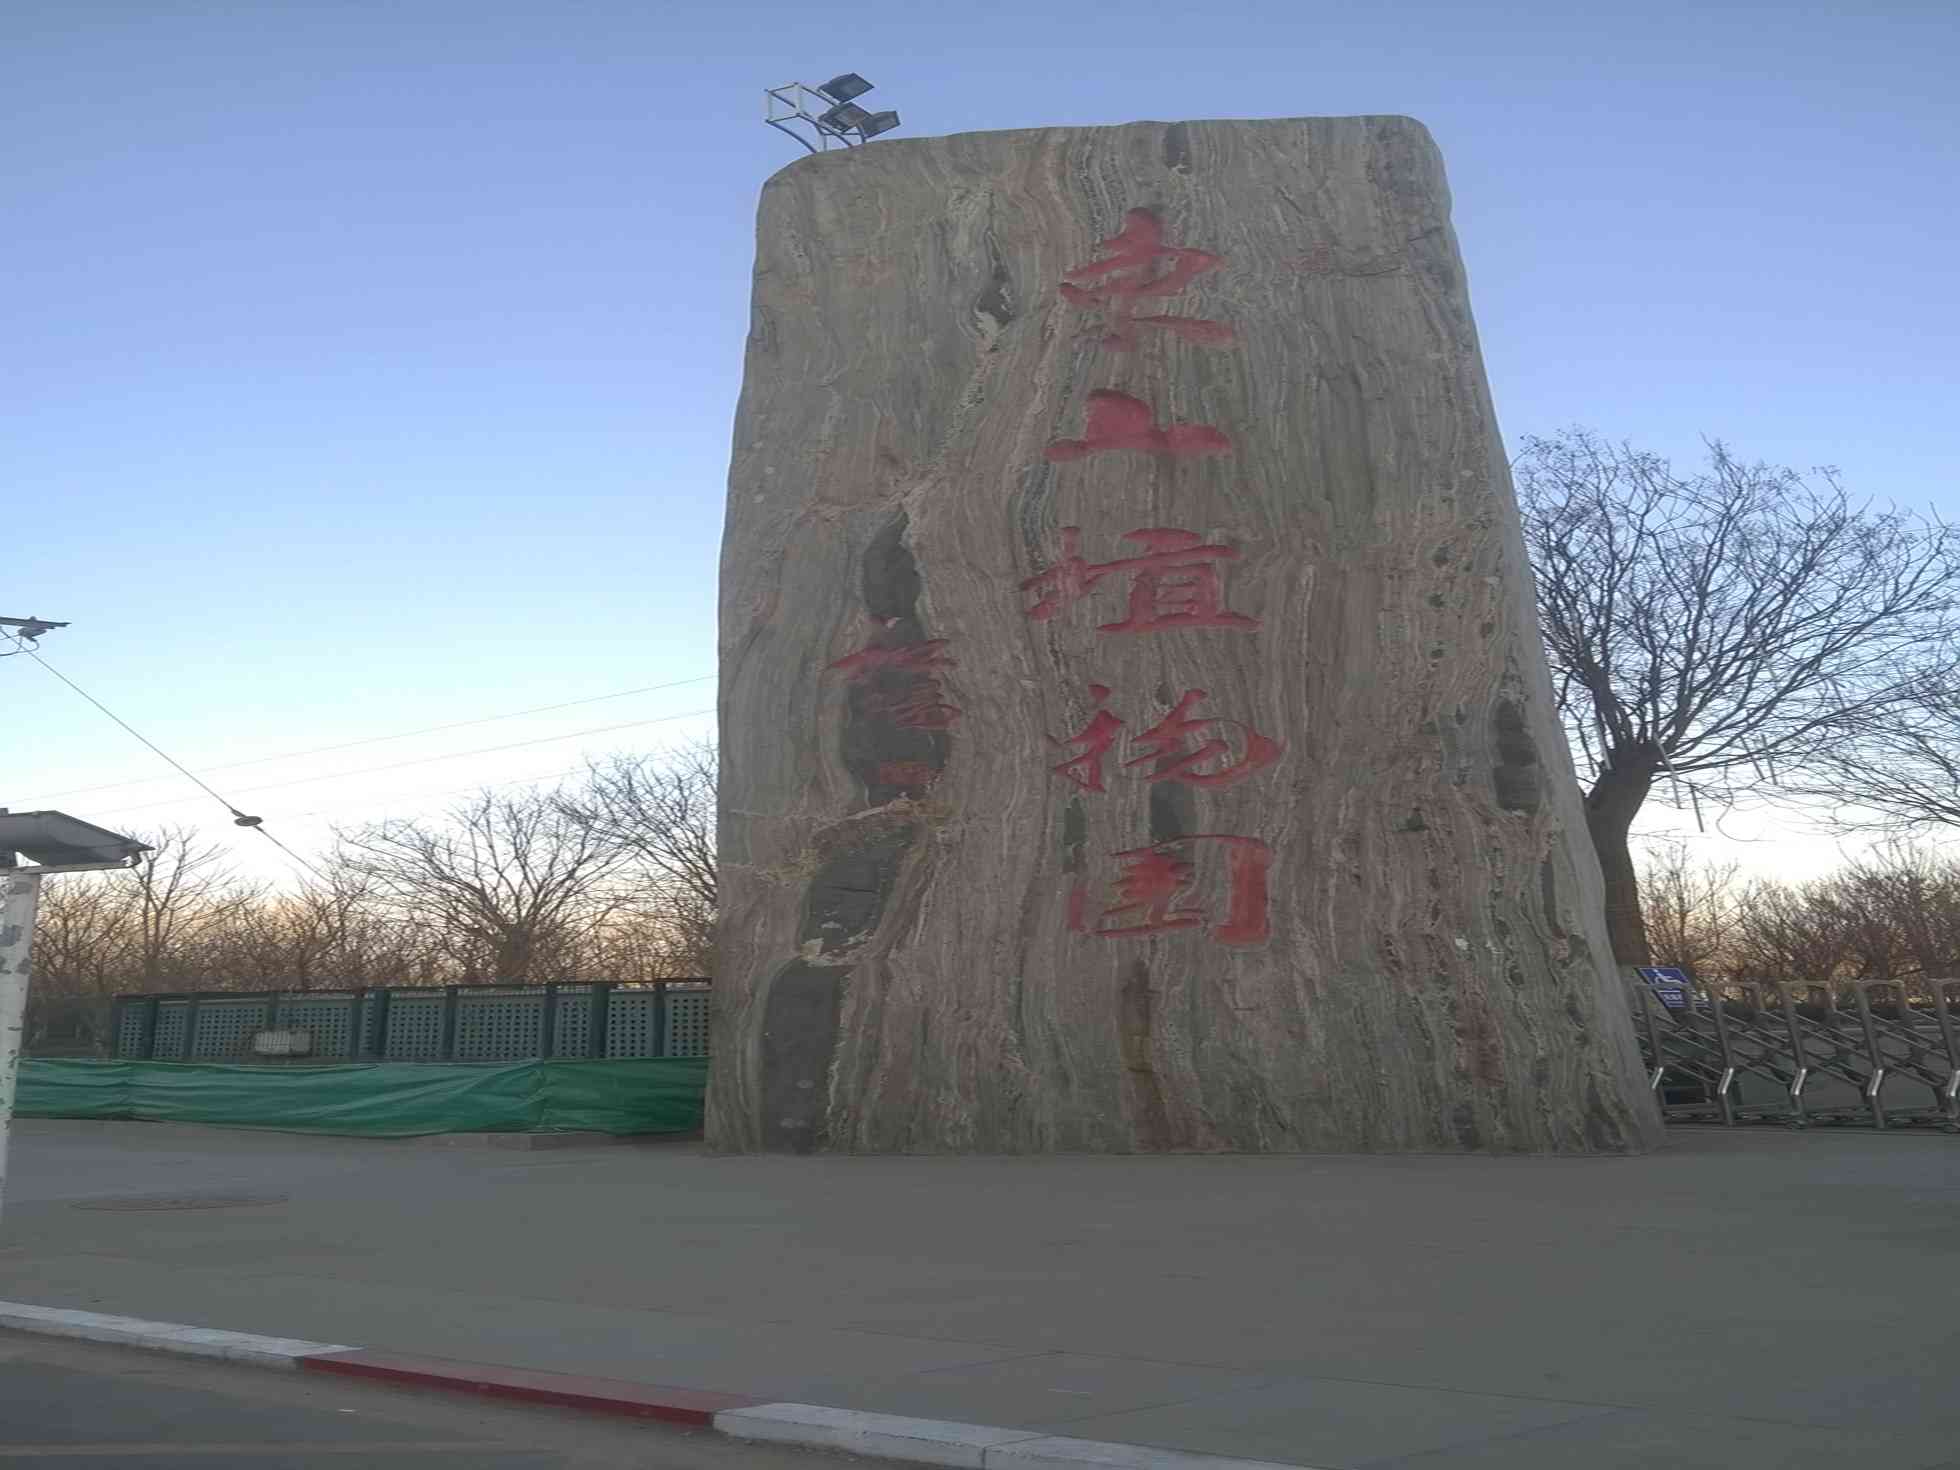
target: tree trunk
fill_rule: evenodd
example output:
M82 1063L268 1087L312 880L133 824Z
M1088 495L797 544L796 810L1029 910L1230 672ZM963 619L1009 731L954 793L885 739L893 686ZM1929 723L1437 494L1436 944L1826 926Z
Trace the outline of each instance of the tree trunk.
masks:
M736 426L721 584L721 898L709 1142L730 1150L1640 1150L1659 1136L1601 919L1600 886L1535 624L1518 516L1485 386L1435 147L1408 119L1345 118L1062 129L878 142L793 163L764 187L745 385Z
M1616 753L1615 763L1598 776L1586 799L1587 827L1604 881L1606 930L1613 957L1621 966L1649 966L1652 961L1636 870L1630 851L1629 832L1651 789L1657 767L1641 759Z

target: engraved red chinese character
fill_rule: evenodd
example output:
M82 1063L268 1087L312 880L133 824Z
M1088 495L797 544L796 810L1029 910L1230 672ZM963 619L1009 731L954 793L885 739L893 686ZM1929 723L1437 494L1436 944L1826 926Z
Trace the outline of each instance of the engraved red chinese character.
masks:
M887 761L875 766L875 777L877 784L889 786L910 794L919 794L935 783L942 773L933 763L922 761Z
M945 701L937 671L956 666L945 651L947 640L937 639L895 644L880 641L889 634L881 630L866 646L826 666L846 673L851 684L865 687L860 708L906 729L947 730L962 712ZM889 630L895 619L881 623L881 629Z
M1050 743L1062 748L1080 747L1079 752L1067 760L1050 768L1052 772L1062 775L1082 790L1104 792L1104 762L1125 722L1101 706L1111 693L1106 686L1091 683L1089 691L1098 709L1086 726L1075 735L1064 740L1049 736Z
M1231 440L1219 429L1206 425L1175 425L1157 428L1151 408L1142 401L1116 390L1095 390L1087 395L1085 437L1077 440L1059 440L1047 446L1043 456L1051 462L1071 461L1109 450L1131 450L1175 458L1231 453Z
M1283 746L1241 721L1196 713L1196 706L1209 697L1205 689L1188 690L1158 723L1129 741L1130 758L1122 762L1122 770L1146 768L1149 781L1178 780L1202 787L1220 788L1231 785L1272 765L1283 752ZM1049 769L1084 791L1104 793L1107 762L1126 723L1103 706L1111 694L1106 685L1087 686L1097 711L1082 729L1068 738L1047 737L1051 744L1077 753Z
M885 670L915 672L954 667L954 662L945 652L948 640L936 639L907 644L882 645L875 639L862 648L827 665L829 669L847 671L855 684Z
M1171 711L1153 727L1137 736L1130 748L1143 752L1124 763L1125 769L1149 765L1151 780L1178 779L1197 786L1216 788L1230 785L1272 765L1283 751L1280 745L1243 722L1219 717L1193 716L1194 707L1208 697L1205 689L1187 690ZM1228 732L1237 732L1237 740L1228 737Z
M1086 887L1078 883L1069 896L1069 925L1075 931L1110 938L1133 937L1203 926L1216 908L1223 914L1208 930L1208 938L1223 945L1259 944L1270 937L1269 878L1272 854L1270 846L1260 839L1228 834L1194 834L1112 854L1122 869L1112 884L1116 901L1091 920ZM1223 857L1223 902L1206 905L1183 901L1198 897L1201 854Z
M1061 558L1046 570L1022 581L1022 590L1040 594L1027 615L1037 621L1050 620L1088 595L1101 580L1121 572L1131 575L1126 619L1098 625L1101 632L1152 632L1178 628L1258 629L1261 620L1225 608L1221 562L1238 558L1238 547L1220 543L1205 543L1200 533L1174 528L1141 528L1122 537L1145 548L1142 554L1095 565L1080 555L1080 527L1063 527Z
M874 690L867 695L864 707L867 712L884 716L900 727L912 729L941 730L949 728L960 716L961 710L945 702L938 681L932 678L920 678L904 690Z
M1202 909L1175 906L1177 900L1190 894L1196 874L1196 866L1167 843L1113 854L1124 868L1112 884L1118 902L1108 907L1087 931L1106 937L1138 935L1199 926L1205 921ZM1085 917L1079 910L1070 917L1078 922ZM1112 926L1110 919L1122 921Z
M1106 321L1105 345L1128 350L1136 345L1138 327L1145 326L1166 331L1206 346L1223 346L1234 340L1233 327L1221 322L1171 315L1137 315L1138 302L1181 294L1197 276L1221 266L1223 257L1203 250L1164 244L1162 220L1152 211L1140 208L1127 211L1122 232L1099 243L1103 256L1065 273L1059 292L1065 300L1080 308L1102 308Z

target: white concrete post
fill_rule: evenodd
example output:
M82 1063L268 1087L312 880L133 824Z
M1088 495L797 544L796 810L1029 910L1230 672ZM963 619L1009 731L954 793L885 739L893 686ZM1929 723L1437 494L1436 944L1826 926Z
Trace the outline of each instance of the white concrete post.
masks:
M31 950L41 879L39 874L0 870L0 1203L4 1200L8 1148L23 1040L24 1014L30 979Z

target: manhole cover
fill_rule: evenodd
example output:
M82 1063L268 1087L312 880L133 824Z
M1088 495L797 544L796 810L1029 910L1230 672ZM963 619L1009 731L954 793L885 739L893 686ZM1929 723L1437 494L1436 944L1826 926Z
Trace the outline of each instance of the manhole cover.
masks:
M120 1211L130 1212L217 1209L271 1205L284 1202L290 1197L282 1194L172 1193L122 1196L76 1202L72 1207L83 1210Z

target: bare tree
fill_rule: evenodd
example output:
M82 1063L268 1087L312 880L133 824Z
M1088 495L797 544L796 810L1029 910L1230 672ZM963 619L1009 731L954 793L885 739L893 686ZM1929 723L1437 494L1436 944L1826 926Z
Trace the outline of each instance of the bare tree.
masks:
M1856 939L1844 922L1843 911L1823 885L1782 883L1763 879L1748 885L1739 897L1740 913L1732 951L1733 974L1736 979L1828 986L1840 978L1855 958Z
M556 794L537 792L509 795L485 790L440 820L390 820L339 832L338 864L370 884L376 901L439 934L469 978L516 984L560 977L552 970L566 961L581 931L617 911L626 899L615 880L628 855L588 825L571 819Z
M84 1049L101 1050L105 1042L114 994L133 987L135 926L128 892L115 890L107 880L125 875L82 874L44 885L35 936L34 975L26 1018L26 1045L33 1050L45 1049L56 1034Z
M1909 978L1916 973L1909 943L1884 898L1884 874L1855 865L1849 869L1804 887L1803 894L1822 924L1833 926L1848 950L1839 974L1848 981L1891 981Z
M1960 864L1939 860L1923 849L1894 847L1871 854L1828 876L1801 883L1758 882L1750 885L1737 900L1726 964L1730 977L1830 989L1861 982L1895 982L1910 999L1927 999L1926 981L1953 976L1960 961Z
M1567 728L1590 781L1585 802L1590 834L1606 878L1609 939L1621 964L1651 962L1629 837L1634 820L1661 782L1663 800L1731 802L1752 794L1813 787L1829 771L1846 722L1899 706L1954 635L1960 587L1960 539L1945 525L1853 502L1828 470L1811 476L1736 460L1721 444L1711 444L1706 468L1681 477L1662 458L1573 431L1553 439L1528 439L1516 468L1544 635Z
M1940 666L1907 682L1902 697L1873 707L1848 710L1839 728L1842 736L1796 784L1801 793L1834 803L1833 824L1847 831L1887 830L1901 832L1938 827L1960 827L1960 649L1950 649Z
M196 939L221 925L262 896L262 889L239 881L217 844L200 839L193 828L169 827L142 839L151 845L128 878L105 886L130 906L137 982L146 990L162 989L177 967L174 962Z
M1731 953L1736 922L1738 864L1696 864L1685 842L1662 839L1651 844L1649 856L1640 877L1640 893L1652 957L1658 964L1678 966L1697 980L1721 973Z
M228 976L249 987L300 990L412 983L415 956L428 948L426 933L414 925L390 918L376 898L374 880L325 858L325 881L307 881L295 893L270 895L239 910L204 945L207 976Z
M1872 852L1834 877L1845 907L1860 915L1857 932L1867 936L1864 969L1872 978L1894 979L1909 975L1924 980L1960 976L1960 864L1923 846L1895 842Z
M588 934L585 961L594 978L633 983L706 977L712 971L712 949L703 946L712 942L712 914L703 922L690 922L685 914L678 919L670 906L659 902L625 909Z
M201 983L204 945L262 895L259 889L237 881L216 844L200 840L193 829L175 827L142 836L152 849L128 872L77 875L48 885L36 931L35 986L30 995L29 1044L45 1045L56 1029L78 1044L100 1046L106 1037L113 996L124 991L171 989Z
M677 973L707 975L712 962L717 898L716 838L718 757L712 745L699 744L666 754L622 755L592 765L584 784L559 795L563 812L599 839L630 854L648 881L634 903L642 922L635 932L636 953L661 967L684 966Z

